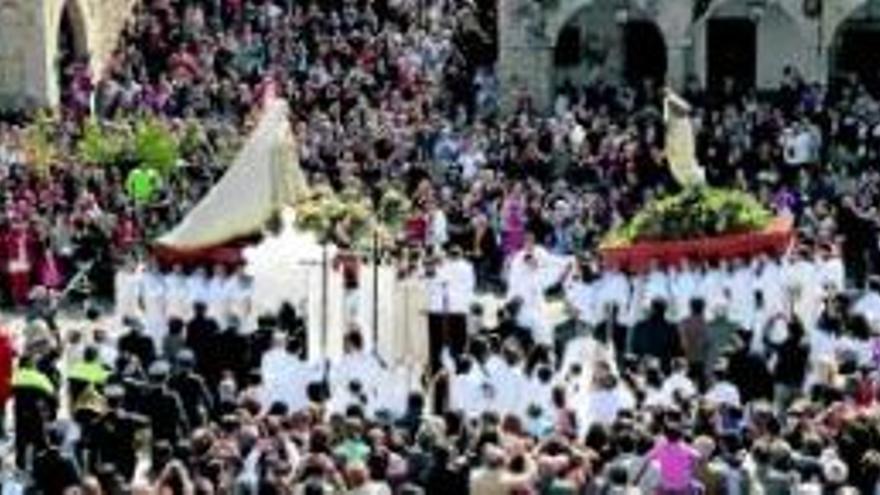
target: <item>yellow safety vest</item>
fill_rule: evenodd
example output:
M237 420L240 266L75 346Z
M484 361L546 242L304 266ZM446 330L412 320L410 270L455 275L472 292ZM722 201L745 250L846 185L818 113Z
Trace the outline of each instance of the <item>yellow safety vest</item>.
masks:
M89 384L101 386L105 384L110 373L100 363L81 361L73 365L68 372L68 379L81 381Z
M14 372L12 384L14 388L30 388L38 390L50 395L55 395L55 387L51 380L43 373L33 368L19 368Z

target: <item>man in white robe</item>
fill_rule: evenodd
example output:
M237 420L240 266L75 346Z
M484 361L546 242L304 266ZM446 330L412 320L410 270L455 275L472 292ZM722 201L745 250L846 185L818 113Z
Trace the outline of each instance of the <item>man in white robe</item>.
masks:
M531 330L534 340L539 344L552 345L553 337L545 309L545 292L551 287L563 281L572 264L569 257L551 255L541 247L535 245L534 237L530 234L526 238L526 246L512 257L508 278L508 287L506 300L520 300L521 306L517 323Z
M871 277L869 281L867 290L859 297L853 305L851 311L854 314L863 316L875 331L880 330L880 278L876 277Z
M141 281L140 295L142 311L144 315L144 322L146 331L153 339L158 349L161 344L167 327L166 313L165 288L162 274L158 270L152 263L147 266Z
M228 309L228 314L237 319L241 322L242 329L247 333L252 332L256 327L256 318L252 309L253 281L244 271L239 271L238 273L228 277L225 283L223 294L226 299L225 304Z
M625 311L629 308L632 290L629 279L621 272L614 268L603 272L601 277L596 283L597 304L599 308L604 308L612 304L616 305L621 311Z
M486 376L482 370L475 366L469 358L465 357L460 364L460 372L450 374L449 383L449 406L454 411L462 411L468 420L477 418L491 407L491 403L485 393Z
M214 269L213 275L208 281L206 291L207 304L209 317L214 318L223 328L230 314L230 309L227 305L229 298L226 292L230 287L228 283L229 279L228 271L224 265L217 265Z
M351 392L352 384L359 384L362 392L368 401L374 401L378 394L378 388L383 386L382 380L384 376L383 367L374 355L364 349L363 336L355 330L348 333L345 338L344 353L331 367L330 384L332 397L344 397Z
M845 267L842 259L833 246L829 246L823 250L817 262L823 287L834 289L835 294L845 291Z
M519 362L509 356L489 377L488 381L494 393L493 409L500 414L513 414L522 417L528 404L522 395L528 384L528 380Z
M140 294L141 279L143 275L143 269L134 259L127 259L123 266L119 269L115 275L114 281L115 303L115 314L121 320L127 317L136 318L141 318L141 310L139 302Z
M263 406L267 408L278 401L289 406L287 394L288 380L299 378L288 375L289 362L294 358L287 352L287 341L284 334L277 332L272 337L271 348L263 354L260 369L264 394Z
M209 285L209 281L206 270L199 266L187 280L187 292L190 308L194 307L196 303L203 303L207 307L209 300L208 289Z
M577 319L591 326L596 325L601 319L601 311L596 305L599 298L597 292L598 284L588 282L584 280L579 270L575 270L565 283L565 298L568 305L575 310Z
M651 301L659 299L667 302L671 301L670 287L668 274L654 261L649 271L643 279L644 287L643 297L645 301Z
M747 325L754 310L754 295L755 279L754 272L750 264L744 262L737 263L731 275L732 279L730 284L731 294L731 319L742 325Z
M464 256L460 248L454 246L450 251L448 260L437 259L429 270L432 272L428 278L429 315L428 324L429 340L432 368L435 372L439 363L439 355L447 348L456 359L464 352L467 341L467 317L475 300L476 278L473 266Z
M181 265L175 265L170 272L164 278L166 301L167 306L166 309L168 318L177 318L185 322L189 320L192 315L192 308L189 293L189 289L186 276Z

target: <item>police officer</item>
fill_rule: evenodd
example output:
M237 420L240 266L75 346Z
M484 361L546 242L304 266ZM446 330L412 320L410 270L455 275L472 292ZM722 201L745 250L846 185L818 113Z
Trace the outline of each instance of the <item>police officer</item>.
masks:
M58 406L57 390L54 383L42 372L35 366L32 356L25 355L20 358L18 367L13 376L13 386L16 442L16 464L21 469L29 469L32 458L45 447L45 426L55 420Z

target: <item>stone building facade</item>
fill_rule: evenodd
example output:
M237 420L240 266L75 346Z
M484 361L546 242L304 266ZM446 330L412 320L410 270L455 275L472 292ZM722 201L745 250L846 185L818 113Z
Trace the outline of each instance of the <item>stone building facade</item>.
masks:
M59 40L63 17L67 20L74 39L74 47L78 56L87 57L93 74L100 75L115 46L137 0L0 0L0 109L15 109L54 106L59 100Z
M826 82L844 68L843 61L856 59L866 63L873 62L851 52L860 50L871 51L872 40L880 41L880 0L711 0L705 9L695 9L696 0L499 0L499 74L507 107L526 92L540 108L549 108L561 78L577 84L597 73L620 78L639 73L638 63L662 67L660 77L673 87L681 87L690 75L705 83L716 83L728 75L748 80L760 89L774 87L779 83L785 66L792 66L808 81ZM571 62L574 66L560 67L560 41L564 39L587 60ZM644 36L652 30L656 31L656 36Z

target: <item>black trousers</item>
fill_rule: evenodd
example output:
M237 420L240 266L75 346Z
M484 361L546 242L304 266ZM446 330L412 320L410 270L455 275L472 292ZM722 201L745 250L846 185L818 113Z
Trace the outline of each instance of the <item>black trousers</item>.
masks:
M436 374L442 367L441 356L444 348L449 347L451 355L456 359L464 353L467 343L467 318L465 314L453 313L428 313L429 351L431 371L432 375Z

